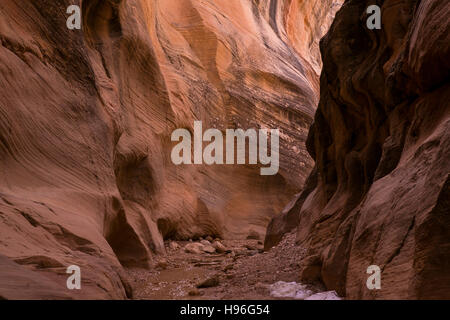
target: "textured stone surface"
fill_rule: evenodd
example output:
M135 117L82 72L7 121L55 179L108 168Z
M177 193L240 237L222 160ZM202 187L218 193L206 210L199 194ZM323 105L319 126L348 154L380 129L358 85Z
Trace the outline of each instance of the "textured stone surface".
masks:
M334 10L331 1L240 1L160 0L24 1L2 0L0 7L0 253L35 272L37 281L50 271L55 281L64 287L67 276L63 268L73 264L81 266L83 277L83 297L122 298L130 295L126 279L120 274L122 266L151 267L153 253L164 253L163 238L186 239L206 235L243 239L252 232L263 235L268 222L299 191L312 165L304 144L318 98L318 38L330 22ZM280 172L274 177L260 177L258 167L242 166L209 167L205 166L176 167L170 161L171 133L175 128L192 128L194 120L202 120L205 128L277 128L281 129ZM66 29L66 8L73 3L82 6L83 30L79 31ZM20 281L16 290L27 290ZM36 290L35 297L47 297ZM4 295L3 286L0 282L0 296Z
M408 0L392 0L378 1L382 6L382 31L370 31L365 26L367 6L374 2L348 0L342 7L321 45L324 64L321 79L321 93L319 107L307 141L308 150L315 160L316 165L305 191L286 212L295 217L294 222L298 225L297 242L308 251L303 267L302 280L322 280L327 288L351 299L394 298L450 298L450 217L449 213L450 133L450 86L449 82L450 32L450 2L443 0L422 1ZM366 268L371 265L379 265L382 271L381 290L368 290L366 286ZM278 230L293 228L279 223Z

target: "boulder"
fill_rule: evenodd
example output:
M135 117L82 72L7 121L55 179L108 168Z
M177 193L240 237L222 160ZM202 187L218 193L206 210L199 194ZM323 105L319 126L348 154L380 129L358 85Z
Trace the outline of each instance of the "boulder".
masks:
M202 240L199 242L205 246L211 246L211 242L207 240Z
M202 249L203 251L203 252L207 253L212 254L216 252L216 250L213 246L209 245L204 245Z
M185 252L195 254L202 254L204 251L204 247L201 243L195 242L191 243L189 243L184 247Z
M216 250L219 253L223 253L227 252L227 250L225 246L220 242L219 241L215 241L212 245Z

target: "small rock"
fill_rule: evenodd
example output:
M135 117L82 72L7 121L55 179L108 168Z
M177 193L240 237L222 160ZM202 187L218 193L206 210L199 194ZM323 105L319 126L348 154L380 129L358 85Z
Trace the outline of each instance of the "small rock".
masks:
M157 262L156 267L157 269L161 269L163 270L167 269L168 265L168 264L167 260L163 259L161 259L161 260Z
M263 242L261 241L256 242L259 244L257 245L263 245Z
M213 242L213 238L211 236L207 236L206 239L207 241L212 242Z
M212 254L216 252L216 250L213 246L209 245L204 245L202 250L203 252Z
M177 243L173 241L172 240L169 244L169 248L172 250L174 250L174 251L179 249L180 247L181 246Z
M250 244L245 244L247 245L243 246L249 250L257 250L259 249L255 246Z
M201 240L200 243L206 246L210 246L212 244L207 240Z
M217 241L215 241L212 245L216 250L219 253L223 253L227 252L227 250L225 246L221 243Z
M219 277L216 275L212 277L211 277L197 285L197 288L206 288L215 287L219 285L220 283Z
M186 245L184 249L186 251L184 252L195 254L202 254L204 246L200 243L190 243Z
M204 293L196 288L194 288L190 290L188 294L190 296L202 296Z
M254 250L250 250L244 255L249 256L253 256L257 254L259 252Z
M227 274L226 277L228 279L232 279L236 276L233 274Z

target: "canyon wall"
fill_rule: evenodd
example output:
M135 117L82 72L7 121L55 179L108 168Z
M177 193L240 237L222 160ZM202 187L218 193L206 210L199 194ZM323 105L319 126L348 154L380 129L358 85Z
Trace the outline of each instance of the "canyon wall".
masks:
M316 163L303 192L270 224L265 244L267 249L276 244L284 232L297 228L297 243L308 250L308 257L302 266L302 281L322 281L327 287L350 299L417 299L450 298L450 175L450 59L450 3L445 0L392 0L378 1L382 10L382 30L368 30L366 8L375 2L348 0L343 5L329 31L321 43L323 62L320 102L307 142L307 148ZM370 290L366 287L367 269L372 264L381 268L381 290Z
M0 298L122 298L132 296L122 266L151 267L154 253L165 253L163 238L187 239L207 235L234 238L264 235L267 224L301 188L313 164L304 146L318 101L320 60L318 42L336 12L335 1L274 0L270 1L232 0L213 1L185 0L57 0L23 1L5 0L0 2L0 267ZM192 129L194 120L203 120L203 127L221 129L280 128L280 172L274 176L260 176L259 166L175 166L170 159L172 132L178 128ZM65 268L70 265L80 265L83 277L82 292L67 292ZM83 30L70 30L66 27L67 9L72 4L81 6Z

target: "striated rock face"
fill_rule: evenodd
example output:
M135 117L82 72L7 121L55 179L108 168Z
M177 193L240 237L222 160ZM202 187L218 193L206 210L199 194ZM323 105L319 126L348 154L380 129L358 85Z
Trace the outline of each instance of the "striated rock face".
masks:
M327 32L331 22L344 0L291 0L287 1L277 0L258 0L258 6L266 19L270 24L280 38L287 43L305 60L312 66L317 74L320 74L322 64L319 47L319 39Z
M377 1L382 4L382 30L369 31L365 26L366 9L373 1L349 1L345 2L321 45L323 60L320 103L307 142L308 150L317 163L304 191L270 227L266 247L274 246L281 231L298 226L297 242L308 249L308 258L303 267L302 275L303 281L322 280L326 286L351 299L394 298L450 298L450 188L450 86L449 82L450 66L450 2L443 0L421 1L410 0L396 1ZM366 271L369 265L378 265L381 269L381 290L368 290L366 286Z
M143 0L23 1L3 0L0 4L0 252L8 277L0 277L0 296L5 298L32 297L65 297L66 268L70 265L80 265L83 277L82 293L70 292L71 296L87 298L123 298L132 294L121 270L123 266L148 267L152 262L152 253L164 253L163 238L185 239L202 235L242 238L255 233L264 234L267 223L301 188L312 164L304 145L318 99L319 54L317 48L318 40L330 23L336 8L331 0L314 1L288 0L257 1ZM194 120L202 120L204 128L280 128L280 172L274 176L260 176L258 166L174 166L170 160L171 134L177 128L192 128ZM73 3L81 6L83 21L82 30L66 29L66 8ZM25 290L28 279L32 279L35 290ZM60 284L45 290L48 281ZM10 281L16 276L15 269L22 281Z

